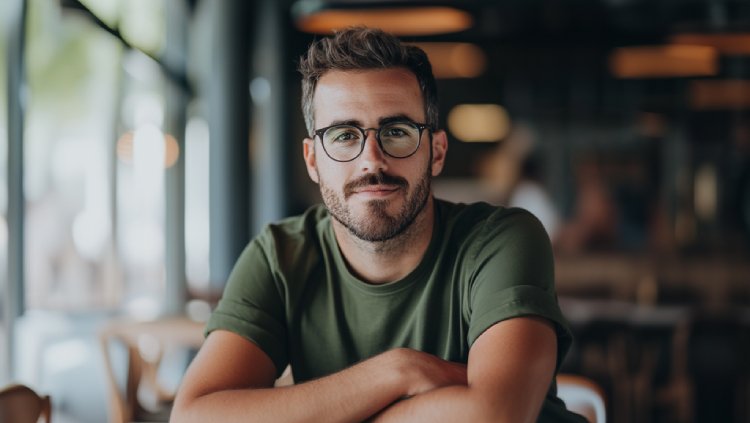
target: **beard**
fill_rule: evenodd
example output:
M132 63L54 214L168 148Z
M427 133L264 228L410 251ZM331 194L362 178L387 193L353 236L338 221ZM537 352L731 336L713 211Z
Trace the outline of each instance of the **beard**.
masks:
M390 240L403 233L415 220L427 203L429 197L432 177L431 161L426 170L411 191L409 183L405 178L389 175L381 172L369 174L346 184L343 189L343 196L331 188L319 177L322 197L330 215L344 226L356 237L366 242L382 242ZM385 185L397 188L405 193L404 204L401 209L394 214L389 214L387 210L392 200L388 199L377 199L367 201L364 205L366 210L363 216L354 216L346 200L358 189L367 187L372 185Z

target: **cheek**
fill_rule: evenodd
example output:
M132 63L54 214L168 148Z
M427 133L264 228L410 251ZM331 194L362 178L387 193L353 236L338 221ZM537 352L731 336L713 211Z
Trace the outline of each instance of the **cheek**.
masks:
M319 162L316 168L320 184L324 184L330 188L335 188L339 186L342 186L347 179L346 173L342 166L331 165L331 163L321 163Z
M393 169L392 174L401 176L407 179L409 183L409 190L412 191L418 186L424 177L425 173L430 165L427 157L419 157L417 160L404 162L403 165Z
M420 147L420 151L415 155L415 161L410 167L410 172L417 177L421 178L424 174L425 170L431 168L431 163L433 156L432 148L431 144L428 139L426 144L424 141Z

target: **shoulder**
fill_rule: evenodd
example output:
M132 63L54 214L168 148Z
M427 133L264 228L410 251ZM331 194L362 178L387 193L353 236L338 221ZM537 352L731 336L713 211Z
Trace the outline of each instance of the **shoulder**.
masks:
M266 253L283 257L295 255L316 247L324 236L327 225L330 225L330 217L324 205L320 204L311 207L303 214L287 218L278 222L267 224L253 240L250 245L255 243Z
M330 226L330 219L324 206L316 204L301 215L291 217L264 226L258 235L252 239L244 249L234 266L230 280L239 279L257 278L262 274L267 274L271 278L276 279L283 274L295 269L302 263L310 263L320 257L320 245L325 231L326 221Z
M439 199L435 199L439 211L447 223L454 222L458 224L470 223L497 222L503 220L509 220L528 219L537 220L531 213L524 209L515 207L494 206L484 202L478 202L469 204L459 203L454 203Z
M303 214L286 218L280 221L268 224L264 226L257 238L264 242L275 240L303 240L310 236L314 236L318 230L318 226L329 218L328 212L323 204L319 204L313 206L306 210Z
M482 202L470 204L456 204L441 200L436 200L441 217L447 231L446 235L454 242L462 242L473 248L475 253L491 244L496 245L504 245L508 243L527 242L549 244L549 239L542 225L534 215L524 209L495 206Z
M439 206L442 219L445 223L445 244L449 246L461 269L462 280L468 290L486 282L498 289L502 289L518 285L534 285L548 291L554 288L554 262L551 244L544 228L536 217L524 209L516 208L495 207L485 203L467 204L453 204L440 201Z

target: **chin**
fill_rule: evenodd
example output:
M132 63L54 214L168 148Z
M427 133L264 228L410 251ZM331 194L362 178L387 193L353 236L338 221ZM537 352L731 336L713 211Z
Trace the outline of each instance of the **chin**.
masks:
M361 214L369 218L375 219L392 218L399 214L399 205L396 201L388 199L372 199L364 202L357 208Z

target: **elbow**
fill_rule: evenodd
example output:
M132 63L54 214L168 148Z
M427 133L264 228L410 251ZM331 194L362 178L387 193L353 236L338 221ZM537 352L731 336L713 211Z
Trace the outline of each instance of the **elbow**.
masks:
M510 404L496 397L492 398L485 397L480 399L474 403L472 418L470 421L484 423L535 423L541 407L531 407L529 404L515 403Z
M171 410L169 420L170 423L185 423L189 422L188 414L185 405L182 403L178 403L176 400Z
M190 398L186 395L182 394L178 391L177 395L173 404L169 419L169 423L189 423L195 420L191 418L192 413L191 411L195 405L196 398Z
M537 414L523 413L517 413L499 412L495 410L490 410L492 411L481 412L476 419L471 421L485 423L535 423L536 421Z

